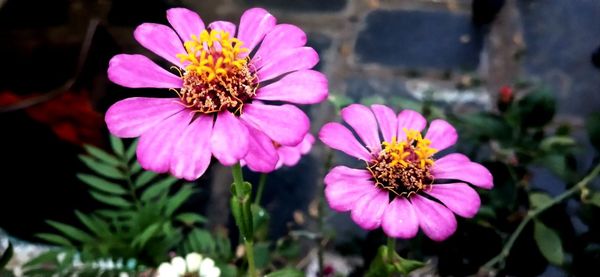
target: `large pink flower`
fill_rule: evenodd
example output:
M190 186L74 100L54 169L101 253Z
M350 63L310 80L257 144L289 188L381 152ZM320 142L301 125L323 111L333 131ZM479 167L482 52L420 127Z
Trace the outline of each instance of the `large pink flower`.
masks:
M338 123L328 123L320 131L319 138L329 146L364 161L365 169L356 169L340 166L333 168L325 178L325 194L330 206L339 212L350 211L352 219L364 229L371 230L381 226L389 237L410 238L416 235L420 227L427 236L436 241L444 240L455 232L457 223L453 213L466 218L474 217L480 206L480 199L477 193L470 185L491 190L493 186L493 178L489 171L478 163L471 162L465 155L453 153L434 160L433 155L453 145L458 137L455 128L445 121L437 119L431 122L424 139L421 133L428 123L421 114L407 109L397 115L388 107L381 105L374 105L370 108L355 104L342 110L342 118L353 129L363 143L358 141L349 129Z
M183 8L174 8L167 11L166 15L171 27L159 24L145 23L136 28L134 36L141 45L173 64L172 72L165 70L143 55L120 54L112 58L109 65L108 74L110 80L122 86L133 88L166 88L174 90L173 98L129 98L116 103L107 111L106 122L111 133L120 137L140 137L137 152L138 159L143 168L159 172L170 172L177 177L193 180L205 173L213 154L223 165L235 164L254 148L261 148L260 144L254 143L255 136L261 136L284 146L293 146L299 144L309 129L309 118L296 106L287 104L277 105L267 103L273 101L306 104L318 103L327 97L327 81L324 75L311 69L318 61L318 55L312 48L304 46L306 42L306 34L295 26L287 24L276 24L276 19L265 10L258 8L249 9L242 15L237 33L235 24L224 21L214 21L206 27L197 13ZM276 155L264 155L261 159L269 159L262 163L262 171L273 170L277 163Z

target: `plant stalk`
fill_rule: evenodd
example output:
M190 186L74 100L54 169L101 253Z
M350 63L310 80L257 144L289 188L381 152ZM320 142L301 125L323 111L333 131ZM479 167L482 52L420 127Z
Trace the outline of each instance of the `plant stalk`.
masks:
M527 215L511 235L500 253L488 261L487 263L483 265L483 268L490 269L494 267L497 264L504 261L509 254L515 242L527 224L533 219L535 219L538 215L557 204L570 197L582 189L600 173L600 164L597 164L592 171L575 185L561 194L555 197L549 202L535 209L529 211Z
M260 175L259 182L257 192L255 197L254 204L259 205L261 205L260 204L265 187L266 186L267 174L263 173Z
M242 205L248 205L248 203L244 203L244 199L246 196L242 194L243 189L244 185L243 173L241 167L242 166L238 163L232 166L233 185L235 189L237 195L234 195L233 201L240 201ZM254 258L253 242L253 238L252 234L248 235L243 233L240 228L246 251L246 256L248 264L248 276L253 277L257 277L257 275ZM236 222L237 224L238 228L247 222L253 223L252 222L251 214L243 213L242 214L241 222ZM236 217L236 221L239 220Z

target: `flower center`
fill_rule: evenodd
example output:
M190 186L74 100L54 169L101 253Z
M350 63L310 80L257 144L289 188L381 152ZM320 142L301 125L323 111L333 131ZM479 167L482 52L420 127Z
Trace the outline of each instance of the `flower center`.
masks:
M236 38L231 37L229 33L221 30L203 30L199 36L192 35L191 40L185 42L184 46L186 50L186 54L178 54L177 56L185 66L185 72L182 76L183 82L183 87L178 93L181 100L187 107L197 112L209 114L219 112L226 109L238 115L240 114L244 103L248 102L254 97L257 86L256 75L249 67L248 58L239 55L249 50L242 47L242 42Z
M402 196L409 197L414 194L429 187L433 181L433 177L430 172L430 168L434 163L432 156L437 150L428 146L432 143L427 139L422 138L421 132L414 130L407 130L405 127L406 140L402 141L397 141L396 137L393 137L391 142L382 142L382 150L372 161L368 163L367 169L370 171L378 186L391 192L398 196Z

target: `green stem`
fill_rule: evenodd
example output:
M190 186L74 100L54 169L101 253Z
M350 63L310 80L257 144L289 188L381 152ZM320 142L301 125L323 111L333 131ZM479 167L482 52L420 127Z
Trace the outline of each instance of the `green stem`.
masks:
M129 164L127 158L123 155L121 158L121 162L122 162L125 173L127 183L130 195L131 196L138 211L141 210L141 204L135 192L135 187L132 180L131 172Z
M253 243L252 241L246 241L245 243L247 262L248 260L248 275L252 277L256 277L257 276L255 266L254 256Z
M242 208L243 212L241 214L241 222L237 222L238 229L246 223L252 224L252 215L243 211L249 211L249 208L250 207L244 205L249 205L249 195L244 195L244 184L243 173L241 167L242 166L238 163L232 166L233 185L235 188L236 196L235 194L232 201L239 201L242 207L243 205L248 209ZM253 240L253 234L246 234L240 229L246 250L246 256L248 264L248 276L253 277L257 277L254 259ZM236 221L239 219L236 217Z
M491 259L485 264L484 263L483 268L493 268L497 264L504 261L504 260L509 254L515 242L525 227L531 220L536 218L538 215L557 204L570 197L582 189L600 173L600 164L598 164L592 171L575 185L561 194L555 197L547 203L533 210L530 210L525 218L511 235L500 253Z
M387 238L388 258L388 263L393 263L394 261L396 250L396 241L394 238L390 237Z
M267 178L267 174L264 173L260 175L260 177L257 192L255 197L254 204L259 205L260 205L261 200L265 187Z

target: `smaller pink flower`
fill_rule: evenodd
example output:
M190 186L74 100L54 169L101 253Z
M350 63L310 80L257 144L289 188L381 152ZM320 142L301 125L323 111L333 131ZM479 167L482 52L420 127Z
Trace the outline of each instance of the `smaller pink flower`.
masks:
M421 133L427 125L426 119L420 113L407 109L397 115L388 107L381 105L372 105L370 109L362 105L354 104L342 110L342 118L353 129L363 143L358 141L349 129L338 123L328 123L320 130L319 137L326 145L364 161L366 168L356 169L340 166L333 168L325 177L325 195L329 204L333 209L341 212L350 211L352 219L365 230L372 230L381 227L388 236L399 238L410 238L415 237L420 227L427 236L436 241L443 241L455 232L457 224L454 214L467 218L474 217L480 206L480 199L477 193L470 185L491 190L493 186L493 177L486 168L461 154L455 153L434 159L435 154L453 145L457 140L458 136L455 128L446 121L437 119L430 123L425 138Z
M246 157L242 160L242 164L254 171L264 173L268 173L280 168L284 165L290 167L295 165L300 161L301 156L307 154L311 149L315 141L314 135L308 133L304 136L301 142L293 146L282 145L263 136L258 132L251 130L253 136L252 139L257 146L250 149Z

